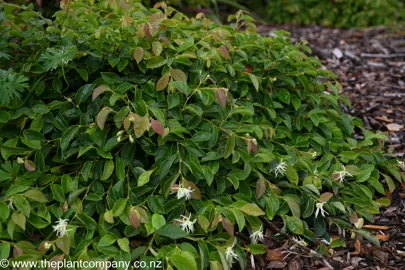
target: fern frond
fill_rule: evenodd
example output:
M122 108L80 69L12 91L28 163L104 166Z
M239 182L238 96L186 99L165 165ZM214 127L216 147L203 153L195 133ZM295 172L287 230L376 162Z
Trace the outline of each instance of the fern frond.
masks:
M0 69L0 105L7 105L11 102L14 97L21 99L21 95L28 87L28 78L23 75L15 73L11 70L4 70Z
M47 50L40 55L39 61L41 62L47 72L48 71L53 70L58 68L69 63L73 59L77 52L77 48L74 46L70 46L72 47L58 49L54 48L47 48Z

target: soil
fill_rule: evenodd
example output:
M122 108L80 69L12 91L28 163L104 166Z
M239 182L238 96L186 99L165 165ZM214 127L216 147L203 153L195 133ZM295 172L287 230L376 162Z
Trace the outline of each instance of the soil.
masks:
M401 161L405 161L405 31L392 31L382 28L360 29L353 29L349 30L325 28L317 26L267 25L259 25L257 31L264 35L272 35L271 31L283 29L291 33L291 39L295 42L307 41L309 46L312 50L312 55L318 57L324 66L335 73L343 88L342 94L347 96L352 103L351 107L342 106L344 111L363 120L365 127L371 130L384 132L390 140L386 142L386 147ZM381 209L380 215L376 215L374 224L366 224L369 231L380 239L381 247L375 246L358 236L352 240L351 235L346 235L346 247L335 249L336 253L327 255L327 262L336 269L405 269L405 184L401 185L391 194L392 204L387 208ZM266 242L268 249L265 257L255 256L255 269L328 269L327 263L308 254L308 250L299 247L290 239L283 237L277 240L277 232L268 228ZM338 236L336 229L331 228L331 236ZM315 250L318 246L314 245L308 247ZM361 139L361 134L356 134L357 138Z

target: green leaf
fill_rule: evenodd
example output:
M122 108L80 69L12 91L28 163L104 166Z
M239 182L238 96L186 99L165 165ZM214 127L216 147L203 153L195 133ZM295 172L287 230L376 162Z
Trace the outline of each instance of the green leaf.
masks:
M83 102L91 96L96 85L94 84L88 84L84 85L77 91L75 96L76 104L79 104Z
M177 89L181 92L186 95L188 95L192 92L191 91L187 83L188 82L182 81L173 81L168 84L176 89Z
M7 220L10 214L10 209L6 203L5 201L1 201L0 204L0 211L2 214L0 216L0 220L5 221Z
M164 57L160 56L152 56L148 61L146 66L147 66L148 69L154 69L162 66L166 64L167 62L167 61Z
M114 205L112 209L113 216L120 216L123 212L127 204L128 200L127 198L120 198Z
M42 203L46 203L47 201L46 197L45 196L40 190L32 189L33 190L29 190L22 194L26 197L34 201L40 202Z
M60 145L62 150L66 150L69 145L71 141L79 130L79 126L70 126L63 134L60 141Z
M250 73L248 74L254 86L257 91L259 90L259 83L257 78L254 74Z
M224 154L224 158L228 158L232 153L234 150L235 146L236 136L234 134L230 134L226 142L225 150Z
M13 213L11 219L12 217L12 221L22 229L25 230L26 222L26 218L24 214L22 213L15 213L17 212Z
M287 166L286 170L286 174L287 178L294 186L298 186L299 179L297 171L295 170L293 166Z
M262 244L249 244L248 247L249 253L256 255L260 254L264 254L266 251L266 246Z
M294 217L300 217L300 208L296 201L287 195L286 194L283 198L284 201L286 201Z
M156 213L155 212L152 216L152 224L155 229L156 230L157 230L164 226L165 224L166 226L166 221L163 215Z
M129 242L128 238L121 238L117 240L117 242L120 248L125 252L130 253Z
M138 181L138 187L140 187L144 185L150 181L150 177L151 175L154 171L155 170L149 170L144 172L139 176Z
M29 217L30 215L31 209L30 205L26 199L21 195L18 194L13 196L13 202L17 209L23 213L26 217Z
M10 243L6 242L2 242L1 244L0 242L0 259L8 259L10 255Z
M61 186L57 184L51 184L50 186L53 196L54 199L59 202L65 202L66 200L66 198L64 194L63 190Z
M23 134L26 139L29 140L45 140L45 138L43 134L35 130L33 130L27 129L29 130L24 130Z
M242 106L235 108L230 111L229 116L229 117L235 114L241 114L243 116L253 116L254 114L255 113L251 111L251 110L246 107Z
M249 215L254 216L261 216L265 214L261 209L260 207L253 203L248 203L250 204L246 204L240 208L241 211Z
M178 225L172 224L167 224L158 230L157 229L157 234L159 235L173 239L179 239L187 236L187 233L181 229Z
M100 73L102 77L102 78L106 83L111 84L117 83L121 82L121 80L120 76L115 73L111 72L102 72Z
M100 179L102 181L108 180L112 174L114 170L114 164L113 160L107 160L109 161L105 162L103 171L102 175Z
M109 234L105 234L100 240L98 244L98 247L105 247L113 245L116 242L117 238L115 235Z
M298 217L292 216L294 217L286 216L284 217L286 224L287 227L292 233L300 235L304 234L304 227L302 221Z
M197 270L197 264L193 256L190 252L183 251L182 250L181 255L173 255L169 257L172 264L179 270Z
M115 165L116 175L118 180L121 181L125 180L125 165L123 161L120 157L116 156L115 161Z
M62 250L65 255L69 255L70 251L71 243L70 237L69 239L68 235L63 235L65 236L59 237L57 238L55 242L56 246L61 250Z

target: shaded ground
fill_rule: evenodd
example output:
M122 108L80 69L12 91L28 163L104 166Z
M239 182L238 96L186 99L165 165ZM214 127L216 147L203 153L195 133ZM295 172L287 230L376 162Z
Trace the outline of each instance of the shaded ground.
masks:
M405 161L405 32L392 33L382 28L378 28L363 30L347 30L323 28L317 26L301 27L285 25L281 26L260 25L257 29L259 33L270 36L272 30L284 29L290 32L294 41L306 40L313 51L313 55L318 57L327 69L334 71L343 87L343 92L351 101L353 106L349 108L344 108L348 113L363 120L366 127L372 130L380 130L386 132L389 138L386 146L392 150L399 160ZM338 248L336 253L328 257L328 262L336 269L405 269L405 184L397 189L392 195L392 203L390 207L382 210L380 215L376 216L374 224L382 227L370 228L370 232L379 237L381 241L382 247L373 246L360 238L352 239L346 234L347 242L346 248ZM266 258L256 258L256 269L327 269L321 260L315 260L291 241L277 241L273 233L268 230L268 250ZM339 237L336 228L331 228L332 237ZM316 249L315 245L309 248Z

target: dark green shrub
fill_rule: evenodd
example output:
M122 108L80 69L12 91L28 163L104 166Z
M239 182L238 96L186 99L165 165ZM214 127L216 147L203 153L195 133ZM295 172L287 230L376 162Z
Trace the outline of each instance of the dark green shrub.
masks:
M384 190L394 191L395 184L392 178L403 182L397 162L382 151L383 135L364 130L360 121L341 112L339 103L348 101L339 95L340 85L334 81L332 73L322 69L319 60L304 55L308 48L301 45L294 46L282 31L274 38L258 36L250 23L245 31L237 31L250 17L240 12L231 17L233 25L220 26L202 18L189 18L164 5L149 10L137 3L107 2L91 7L82 1L65 3L64 9L55 13L54 21L44 19L32 10L2 3L0 18L0 94L0 187L1 255L8 258L11 247L19 260L60 259L62 254L68 259L162 260L166 268L187 265L188 269L221 266L229 270L231 255L236 256L243 270L247 266L246 253L263 253L265 247L259 243L254 245L234 235L238 231L259 241L262 223L259 217L285 222L284 230L314 243L317 237L329 240L326 224L334 224L379 244L374 236L352 225L353 217L358 216L372 221L380 206L390 204ZM355 129L364 133L365 140L356 140L351 137ZM329 214L315 216L316 205L322 205ZM387 186L378 182L384 177Z
M405 6L403 2L399 0L275 0L268 3L267 14L262 14L267 21L277 23L314 24L328 26L348 28L357 27L365 27L381 25L394 25L403 24L405 20Z

